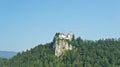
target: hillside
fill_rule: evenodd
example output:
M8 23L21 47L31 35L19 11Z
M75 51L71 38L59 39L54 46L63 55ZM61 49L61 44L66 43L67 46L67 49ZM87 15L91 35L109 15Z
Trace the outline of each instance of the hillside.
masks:
M0 51L0 57L3 58L7 58L8 59L16 55L17 53L18 52L6 51Z
M74 48L71 50L65 50L58 58L55 54L55 50L54 52L53 45L54 41L50 43L45 44L41 44L29 50L24 51L26 52L19 53L15 56L12 58L8 60L4 60L4 62L3 64L1 60L1 62L0 67L119 67L120 65L120 39L102 39L94 41L92 40L84 40L79 37L75 39L74 39L70 42L71 44Z

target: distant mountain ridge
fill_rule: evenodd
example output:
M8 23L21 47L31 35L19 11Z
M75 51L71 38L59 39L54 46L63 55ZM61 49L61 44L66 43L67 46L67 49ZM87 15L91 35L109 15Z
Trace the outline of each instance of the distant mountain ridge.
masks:
M3 58L7 58L8 59L16 55L17 53L18 52L8 51L0 51L0 57Z

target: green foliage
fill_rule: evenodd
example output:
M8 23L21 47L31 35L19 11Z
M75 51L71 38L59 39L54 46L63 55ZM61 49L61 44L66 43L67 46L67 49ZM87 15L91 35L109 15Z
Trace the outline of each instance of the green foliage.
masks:
M72 41L76 40L75 39L75 35L73 33L72 37Z
M69 50L64 52L64 54L59 57L57 57L54 55L54 51L52 47L53 43L48 43L44 45L41 45L41 44L30 50L28 50L25 52L19 53L14 57L8 60L4 59L0 59L0 67L119 67L120 65L120 39L101 39L96 41L88 40L82 40L79 36L76 40L75 38L71 43L74 48L72 49L74 50Z
M5 67L6 65L4 64L7 64L7 59L1 58L0 59L0 67Z
M58 37L60 34L61 33L57 33L54 35Z

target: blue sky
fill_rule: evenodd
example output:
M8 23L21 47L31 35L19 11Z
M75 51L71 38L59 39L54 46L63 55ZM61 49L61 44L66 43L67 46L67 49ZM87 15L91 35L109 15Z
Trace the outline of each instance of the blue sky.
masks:
M84 39L97 40L101 38L119 38L120 36L120 0L0 0L0 50L9 51L21 51L32 48L38 45L39 44L43 43L51 42L55 33L58 32L62 32L68 34L66 33L72 30L76 37L78 37L79 36Z

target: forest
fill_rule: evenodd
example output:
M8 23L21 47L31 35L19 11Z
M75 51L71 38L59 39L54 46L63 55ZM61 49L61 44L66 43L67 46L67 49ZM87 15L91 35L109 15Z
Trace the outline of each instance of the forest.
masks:
M20 52L15 56L9 59L6 59L0 58L0 67L120 67L120 38L116 39L112 38L107 39L91 40L84 40L80 37L77 38L72 40L71 45L72 43L73 49L71 50L66 50L61 56L57 57L54 55L54 51L52 47L53 43L53 42L48 43L44 44L40 44L37 46L28 50L21 52Z

